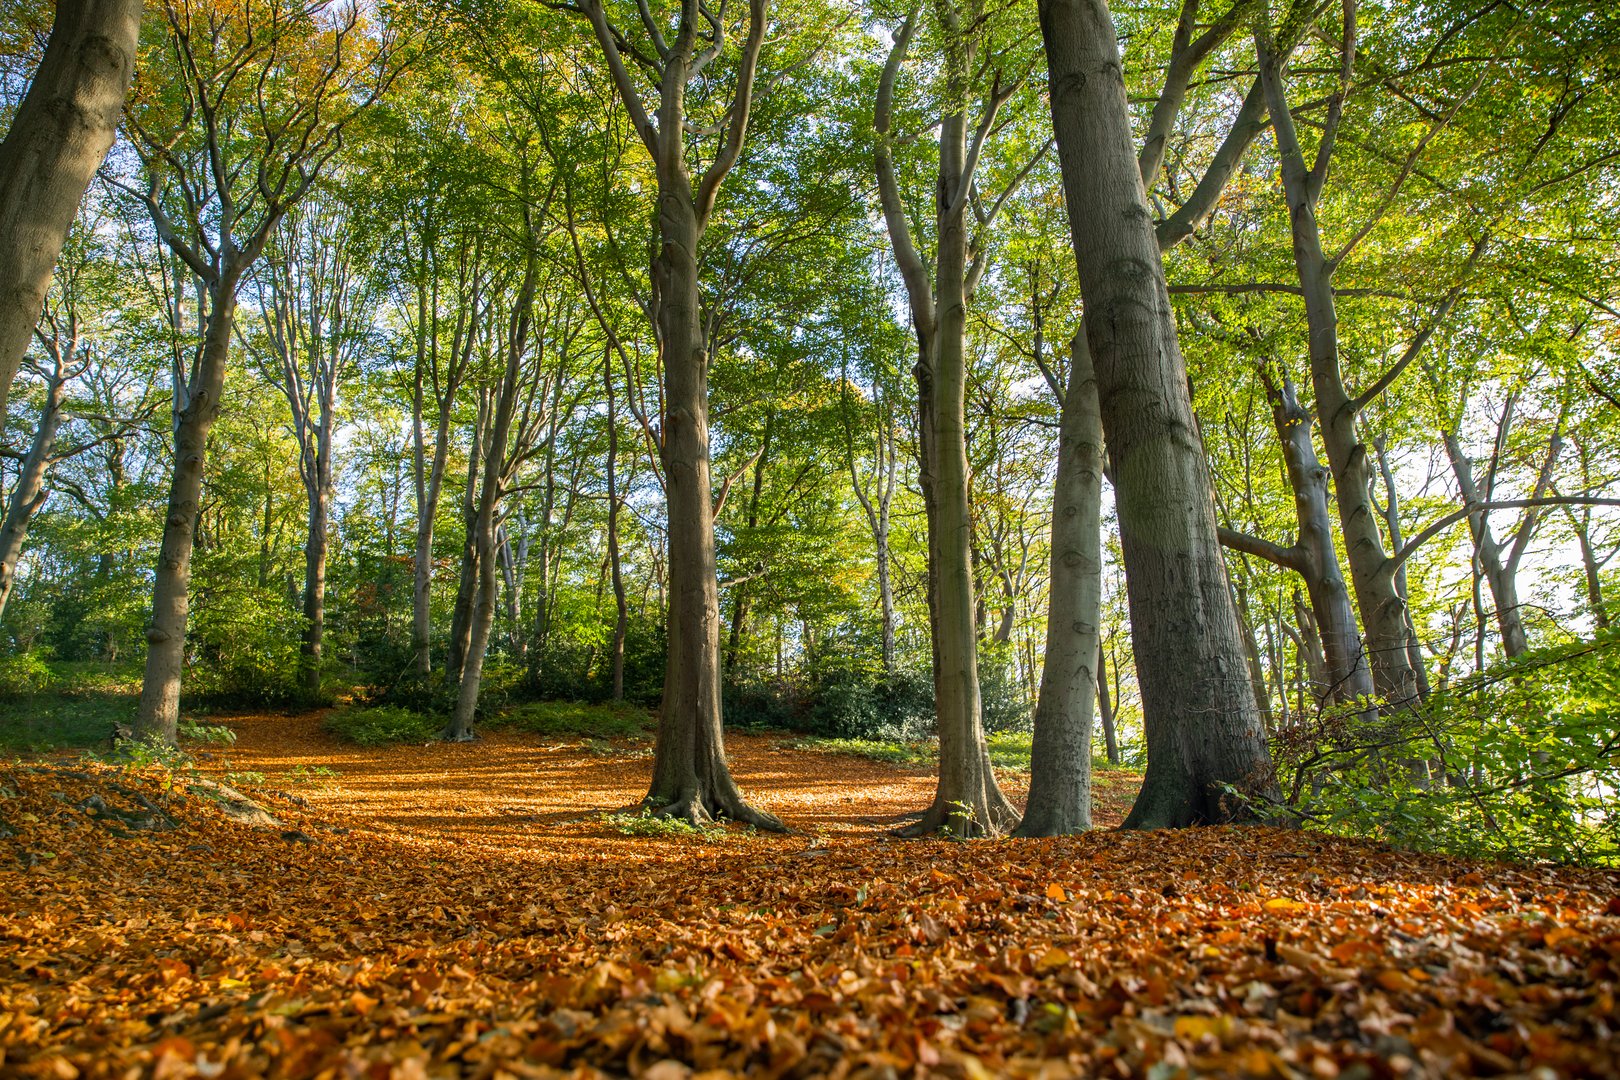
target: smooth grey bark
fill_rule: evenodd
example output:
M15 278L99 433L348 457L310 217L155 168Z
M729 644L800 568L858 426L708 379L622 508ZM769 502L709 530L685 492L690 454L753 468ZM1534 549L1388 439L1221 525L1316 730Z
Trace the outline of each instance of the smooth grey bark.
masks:
M1013 835L1029 837L1063 835L1091 828L1091 757L1094 697L1101 680L1101 493L1104 463L1103 431L1096 382L1082 327L1071 345L1070 373L1063 400L1051 530L1049 603L1043 667L1033 727L1030 780L1026 811ZM1105 729L1113 762L1118 760L1111 715Z
M1116 711L1110 684L1108 670L1107 653L1099 641L1099 653L1097 665L1097 686L1098 716L1103 730L1106 756L1110 764L1117 765L1121 763L1121 758L1116 729Z
M618 437L615 388L612 367L612 350L610 345L604 349L603 375L606 394L608 445L605 465L608 506L607 535L606 539L611 582L615 605L615 625L610 649L611 665L611 700L618 702L624 700L625 664L625 651L628 623L628 605L623 577L619 537L620 498L617 482Z
M873 113L879 143L874 158L881 204L895 258L905 284L920 350L917 366L921 479L928 516L929 568L936 722L939 744L939 778L933 802L904 833L918 836L943 829L960 836L1001 835L1017 822L1017 813L997 786L983 730L977 654L976 613L965 412L966 368L965 343L967 307L987 264L982 238L969 234L968 212L981 150L994 129L997 114L1017 88L1017 79L1004 85L998 68L971 133L966 110L975 93L976 43L965 24L976 23L973 14L942 4L937 12L949 40L944 57L944 105L939 120L934 259L931 267L916 248L895 173L891 127L895 82L919 21L915 8L901 25L880 78ZM977 217L980 233L989 226L992 212ZM996 64L986 60L985 78Z
M143 5L141 0L57 0L55 19L42 59L0 148L0 425L4 422L10 390L41 313L54 269L87 187L113 143L133 74Z
M1385 502L1382 511L1392 550L1399 552L1404 545L1401 504L1398 490L1387 454L1387 437L1381 434L1375 438L1374 445L1385 494ZM1409 660L1415 675L1420 698L1426 700L1431 692L1428 670L1422 655L1422 643L1419 639L1409 603L1407 603L1405 617L1408 639ZM1409 596L1407 578L1404 561L1395 573L1395 586L1398 594L1405 603Z
M52 463L56 436L61 420L68 379L59 354L46 380L40 415L28 448L19 462L18 474L6 503L4 516L0 520L0 620L3 616L15 582L16 572L30 523L50 495L45 485L47 473Z
M477 534L479 507L479 481L487 455L494 403L491 387L485 386L480 388L478 410L470 439L465 486L462 494L461 511L464 527L458 583L447 645L446 667L447 679L459 686L469 646L479 593L479 561L481 552Z
M880 610L881 657L885 673L893 675L896 664L896 614L892 575L891 523L893 498L897 489L899 452L892 397L883 390L880 376L873 379L873 407L875 415L873 446L873 475L869 481L862 479L856 447L846 358L845 368L841 382L846 442L846 456L853 490L865 515L874 546Z
M424 676L432 671L431 595L433 572L433 540L448 461L455 403L466 377L485 308L481 241L462 235L456 261L455 319L448 349L441 357L438 253L426 237L413 269L416 276L416 347L412 391L412 473L416 512L412 593L412 648L415 670ZM425 425L430 397L434 411L430 453ZM408 267L412 264L407 230L403 249Z
M1287 548L1225 528L1221 532L1222 543L1298 573L1304 580L1324 662L1322 703L1355 701L1373 696L1374 686L1349 590L1344 580L1338 556L1330 504L1330 472L1318 459L1312 434L1313 415L1299 400L1292 382L1284 372L1280 383L1263 369L1262 376L1272 408L1273 418L1294 500L1296 541Z
M1124 825L1128 827L1165 827L1226 820L1237 813L1222 797L1227 783L1264 797L1276 793L1261 719L1246 669L1241 634L1222 562L1205 455L1193 415L1160 254L1131 133L1130 117L1113 19L1104 0L1042 0L1039 9L1050 79L1052 111L1102 418L1113 468L1149 761L1143 789Z
M151 622L146 635L148 647L134 732L137 737L176 743L189 602L190 566L203 482L208 436L220 412L223 385L235 320L239 271L228 271L210 284L211 305L196 369L187 386L176 386L176 391L185 401L175 431L175 452L158 564L155 573Z
M1544 511L1540 506L1528 508L1505 545L1497 539L1490 524L1488 513L1481 509L1468 517L1476 561L1491 592L1504 655L1511 660L1530 650L1517 589L1517 572ZM1447 431L1443 439L1462 500L1467 505L1489 503L1492 499L1495 475L1494 463L1483 493L1476 482L1471 459L1463 448L1456 431ZM1539 470L1531 499L1540 499L1551 485L1553 471L1562 449L1562 434L1554 433ZM1498 447L1504 441L1512 406L1503 417L1503 431L1499 432Z
M475 556L475 568L469 573L471 597L452 716L441 737L448 741L472 740L484 665L495 618L499 584L496 546L502 517L502 503L516 469L525 456L548 411L545 388L540 385L544 340L533 346L534 360L529 360L541 261L531 223L524 275L512 303L499 385L492 396L472 517L469 522L469 546Z
M726 44L723 11L714 12L701 0L682 0L674 34L667 39L645 7L640 9L652 54L646 58L657 77L656 110L650 116L621 51L622 33L609 22L600 0L581 0L579 8L590 22L620 98L653 163L658 190L657 251L652 267L656 305L653 321L664 363L664 409L661 452L668 514L668 652L652 779L641 805L654 813L698 823L719 817L780 830L780 820L747 804L727 765L722 729L719 612L708 423L709 342L703 330L697 252L720 186L741 153L750 117L759 58L766 34L768 0L749 0L747 23L718 152L694 185L685 136L687 88L720 54ZM712 28L711 40L699 39Z
M306 497L306 532L301 606L304 620L300 646L299 677L303 693L312 701L320 695L324 647L326 574L329 545L329 518L333 492L333 444L338 385L352 367L361 338L349 327L352 314L369 306L369 298L358 286L348 222L338 208L317 200L290 214L269 259L258 275L262 321L273 358L267 373L287 402L292 419L292 433L299 447L299 473Z

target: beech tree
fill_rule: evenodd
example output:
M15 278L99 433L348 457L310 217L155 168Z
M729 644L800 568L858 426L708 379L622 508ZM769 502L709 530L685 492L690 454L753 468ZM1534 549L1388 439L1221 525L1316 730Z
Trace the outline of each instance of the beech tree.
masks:
M114 183L147 210L156 236L195 278L200 298L201 339L174 381L174 459L161 554L156 568L145 674L136 729L140 736L173 743L178 722L188 606L190 567L209 433L218 417L242 282L290 208L306 195L342 145L343 132L388 88L401 60L391 33L363 24L357 8L326 1L251 0L236 11L193 0L167 0L162 6L162 37L143 70L129 117L140 174Z
M134 72L143 4L140 0L57 0L55 20L40 64L0 146L0 423L4 422L10 388L39 319L54 268L88 186L111 147Z

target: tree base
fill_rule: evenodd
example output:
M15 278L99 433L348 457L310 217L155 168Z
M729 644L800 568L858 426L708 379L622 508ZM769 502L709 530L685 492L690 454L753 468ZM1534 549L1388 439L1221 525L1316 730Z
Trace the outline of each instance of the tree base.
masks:
M440 741L454 743L469 743L477 740L478 736L472 728L459 729L453 724L441 731L437 737Z
M753 807L739 797L724 795L720 793L704 793L694 789L681 792L672 798L652 791L640 801L619 812L682 821L697 829L718 823L733 822L748 825L761 830L785 834L791 831L782 821L769 813Z
M894 835L904 838L917 838L941 835L956 839L990 838L1006 835L1020 817L1010 803L997 792L995 799L975 801L938 799L918 816L914 823L896 831Z

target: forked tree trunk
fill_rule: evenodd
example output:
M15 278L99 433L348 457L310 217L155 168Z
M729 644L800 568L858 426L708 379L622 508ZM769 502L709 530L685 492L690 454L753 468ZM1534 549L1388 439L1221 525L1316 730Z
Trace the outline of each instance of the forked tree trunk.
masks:
M1143 789L1124 825L1139 828L1178 826L1231 819L1242 811L1223 798L1223 784L1267 797L1276 791L1258 708L1248 679L1241 635L1221 555L1204 449L1197 433L1158 247L1135 152L1115 28L1105 0L1041 0L1040 18L1050 76L1052 110L1104 429L1112 461L1149 761Z
M1034 720L1029 793L1026 808L1015 835L1031 837L1075 833L1091 828L1091 752L1095 693L1100 687L1101 549L1101 490L1104 460L1103 435L1094 375L1082 330L1073 343L1071 368L1060 417L1059 450L1054 488L1048 616L1043 670ZM1118 758L1109 716L1107 733L1111 761Z
M4 422L10 388L38 322L56 263L87 187L112 144L132 79L143 4L140 0L57 0L55 20L41 62L0 147L0 425Z
M188 612L190 566L203 482L206 447L210 431L218 416L236 309L235 280L226 279L211 286L211 307L196 375L187 391L187 401L176 426L176 448L159 559L155 572L152 619L147 633L148 649L135 729L136 736L174 744L177 734Z

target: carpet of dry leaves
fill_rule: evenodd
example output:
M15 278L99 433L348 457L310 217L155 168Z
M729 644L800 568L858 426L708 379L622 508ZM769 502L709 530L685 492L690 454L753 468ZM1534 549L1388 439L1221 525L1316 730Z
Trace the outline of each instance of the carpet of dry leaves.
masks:
M279 821L255 828L229 819L181 777L84 767L0 767L0 1074L26 1076L644 1076L1203 1076L1620 1075L1620 878L1600 872L1474 865L1282 830L1226 829L965 843L891 839L894 817L927 801L931 778L868 761L795 752L766 737L736 737L731 756L747 791L799 830L791 837L633 838L616 835L597 816L640 795L650 766L644 755L505 733L472 745L364 750L332 744L313 717L239 717L227 767L266 776L248 789ZM1129 785L1109 776L1098 815L1107 824L1129 804Z

